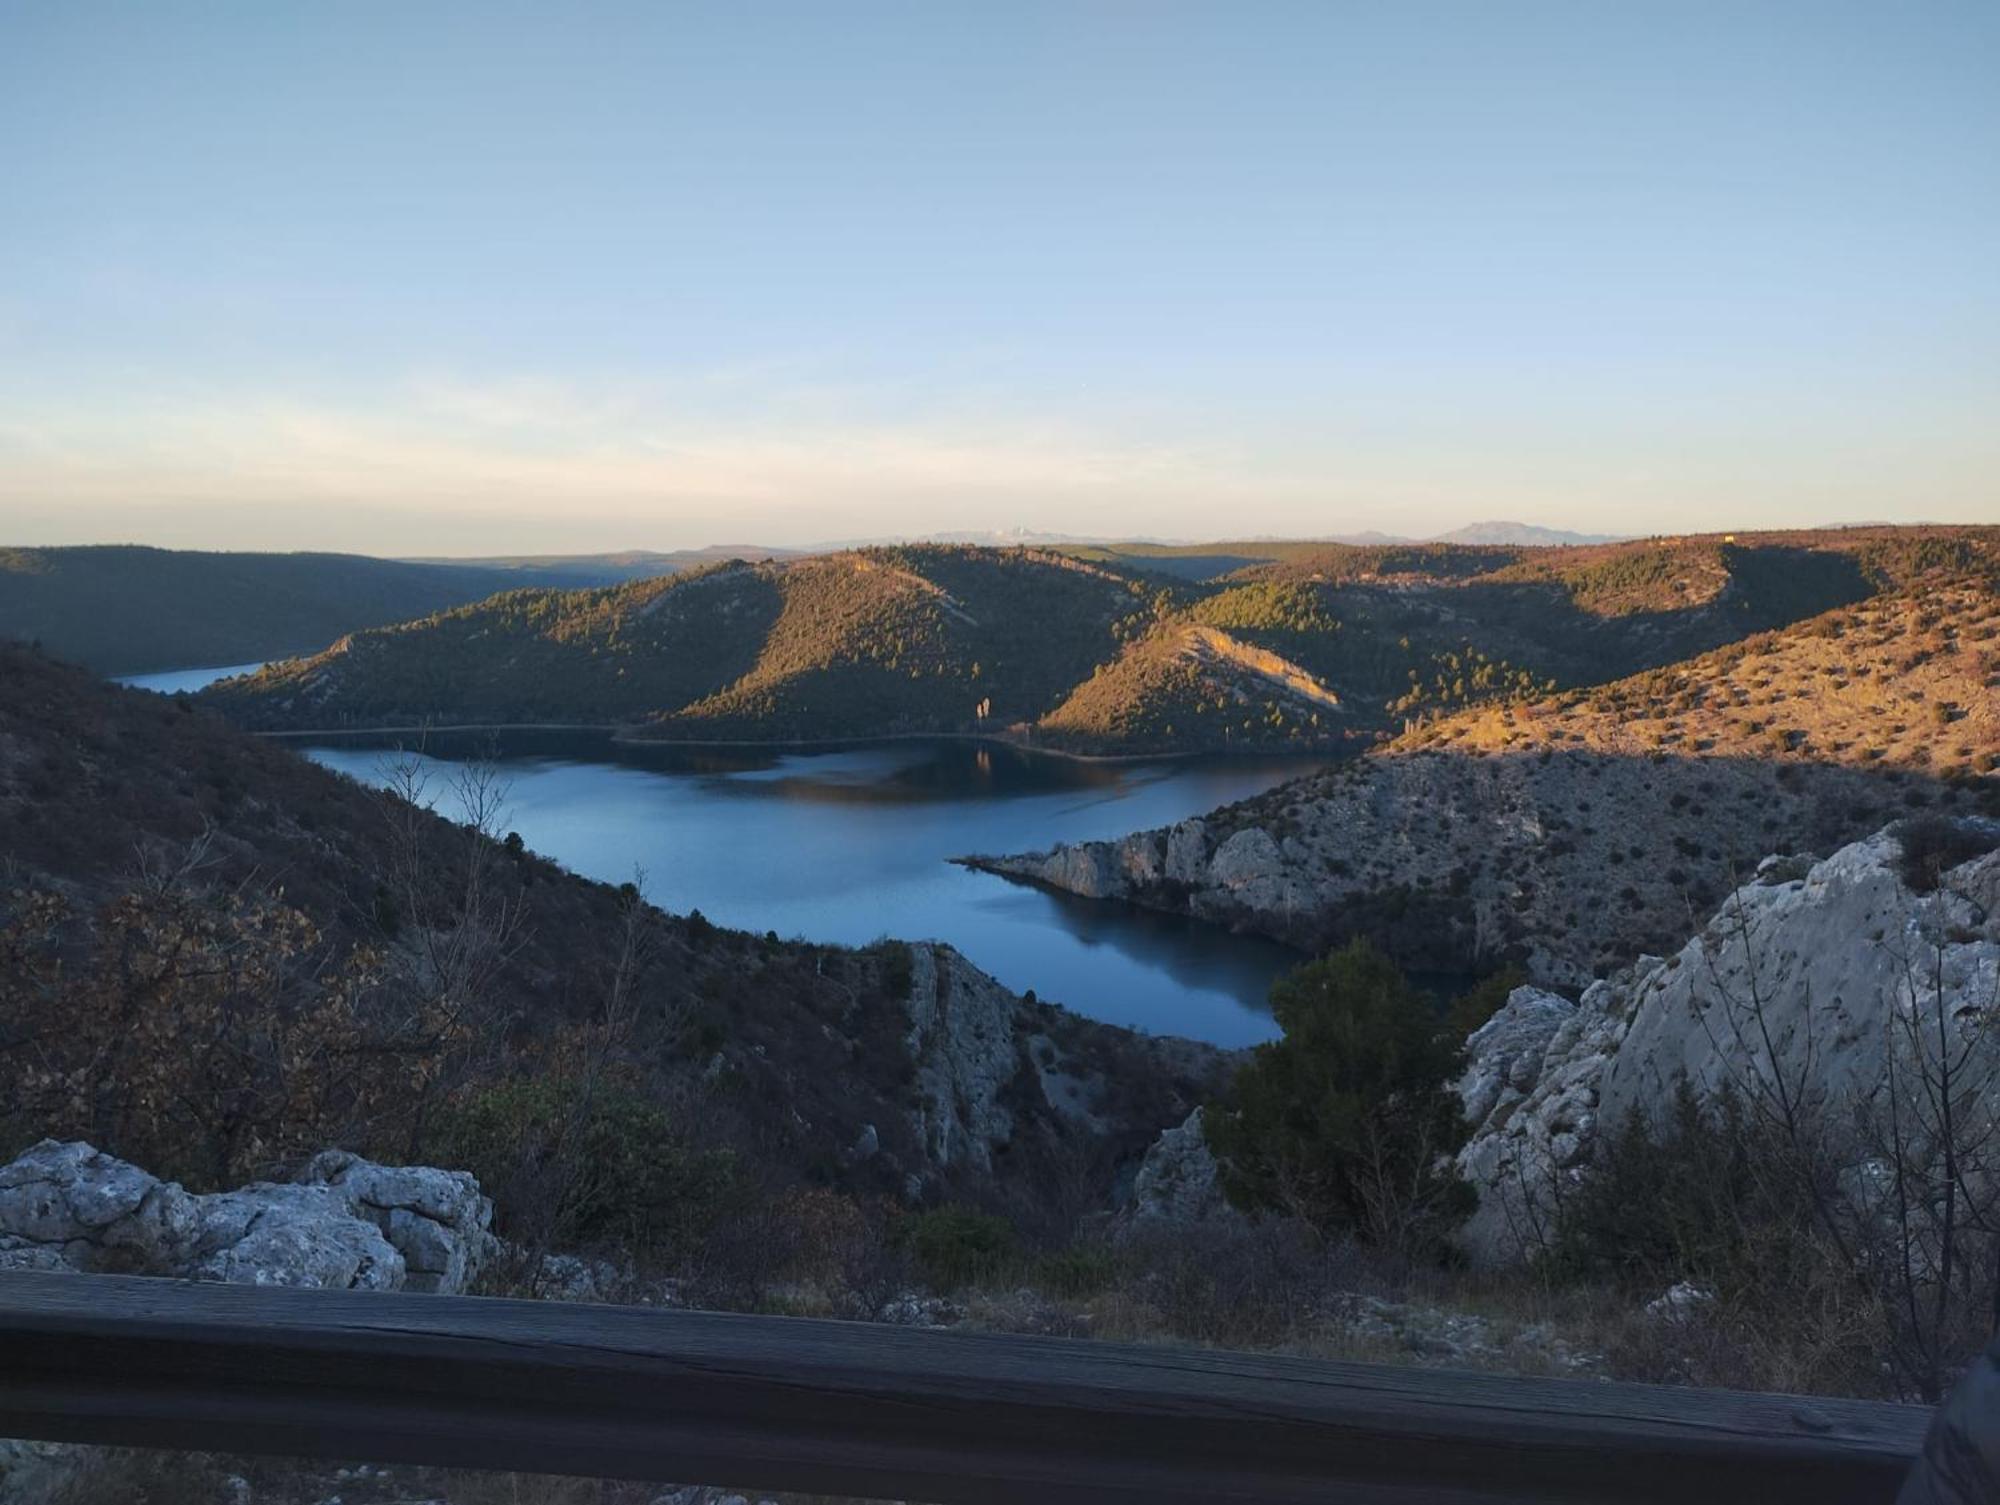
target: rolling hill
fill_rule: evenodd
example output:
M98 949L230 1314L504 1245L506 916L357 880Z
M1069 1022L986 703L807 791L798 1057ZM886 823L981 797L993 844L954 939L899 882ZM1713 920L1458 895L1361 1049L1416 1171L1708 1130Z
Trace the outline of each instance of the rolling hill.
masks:
M1033 722L1155 614L1155 591L1137 580L1056 554L935 546L862 550L797 560L727 563L682 575L585 592L516 591L400 626L355 633L328 650L210 692L226 712L258 727L403 725L431 723L580 722L623 725L634 735L692 739L815 738L964 730Z
M1084 896L1121 899L1264 933L1311 951L1366 933L1411 966L1480 968L1515 961L1546 985L1573 987L1664 947L1775 850L1826 853L1902 817L2000 811L2000 601L1989 555L1898 541L1861 559L1870 575L1903 583L1853 604L1589 689L1477 705L1422 722L1368 755L1171 829L974 863ZM1630 577L1647 603L1669 587L1645 562ZM1730 587L1695 584L1718 601Z
M537 566L401 561L337 554L278 554L187 551L123 545L0 549L0 637L39 643L50 652L110 675L239 663L310 651L354 630L412 618L526 584L581 583L563 572L545 576Z
M1900 536L1788 535L1727 540L1710 538L1541 549L1431 544L1298 545L1275 558L1174 587L1175 610L1077 689L1037 730L1048 740L1079 751L1112 751L1138 746L1245 748L1338 740L1371 742L1415 722L1477 704L1508 702L1596 684L1696 655L1841 605L1861 602L1897 582L1964 571L1994 557L1992 536L1941 537L1927 550ZM1226 656L1189 651L1189 625L1224 633L1236 647ZM1249 654L1273 655L1286 665L1282 676L1242 672ZM1335 716L1321 698L1295 693L1304 680L1340 701ZM1223 543L1190 558L1221 561L1243 546Z
M2000 598L1989 582L1962 580L1917 591L1892 592L1662 668L1585 690L1484 708L1412 730L1396 746L1484 753L1568 746L1635 757L1662 753L1924 769L1946 776L1990 772L2000 751Z
M1711 537L1555 548L1426 544L1273 546L1279 556L1240 564L1242 545L1223 543L1176 553L980 548L929 544L723 565L591 591L515 591L397 626L357 632L324 651L208 693L228 713L257 728L295 730L464 724L584 724L619 727L628 736L688 740L821 740L912 733L983 733L1088 754L1364 746L1469 706L1533 700L1659 668L1924 579L1958 578L1993 566L1992 530L1864 530L1845 533ZM1150 568L1163 557L1232 567L1202 580Z

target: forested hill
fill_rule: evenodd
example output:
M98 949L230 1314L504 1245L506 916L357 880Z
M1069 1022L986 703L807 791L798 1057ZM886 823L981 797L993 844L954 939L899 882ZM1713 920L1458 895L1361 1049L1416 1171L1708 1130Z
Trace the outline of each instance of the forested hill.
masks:
M584 592L518 591L392 628L356 633L324 652L213 691L217 705L252 726L267 727L473 722L579 722L623 724L642 733L685 738L808 738L1030 724L1168 607L1162 586L1053 554L954 547L870 549L790 561L732 562L674 577Z
M0 549L0 637L39 643L51 653L111 675L241 663L312 651L353 630L417 617L513 587L619 578L615 565L580 576L578 566L500 563L481 565L401 561L340 554L185 551L123 545Z
M2000 531L1971 529L1871 529L1644 541L1575 547L1282 544L1063 550L906 546L717 567L595 591L518 591L388 628L357 632L321 652L209 692L225 712L253 728L298 730L448 724L589 723L661 739L815 740L911 733L984 732L1076 751L1117 753L1365 744L1471 705L1528 701L1662 667L1918 581L1991 571Z

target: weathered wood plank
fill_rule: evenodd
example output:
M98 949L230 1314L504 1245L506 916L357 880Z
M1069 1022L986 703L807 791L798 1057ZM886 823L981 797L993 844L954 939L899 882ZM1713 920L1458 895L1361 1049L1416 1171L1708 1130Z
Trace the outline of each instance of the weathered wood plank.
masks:
M113 1277L0 1274L0 1436L711 1483L947 1502L1326 1500L1400 1502L1609 1501L1763 1505L1799 1497L1826 1505L1891 1499L1929 1416L1915 1407L1570 1381L1547 1381L1217 1352L905 1330L860 1324L500 1300L271 1289Z

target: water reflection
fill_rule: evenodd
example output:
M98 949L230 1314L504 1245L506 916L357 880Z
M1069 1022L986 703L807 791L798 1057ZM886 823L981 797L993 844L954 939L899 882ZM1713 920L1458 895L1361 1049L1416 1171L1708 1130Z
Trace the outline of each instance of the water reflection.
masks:
M585 875L617 883L643 867L649 897L673 910L699 909L718 923L823 941L862 944L883 935L946 940L1010 985L1116 1023L1239 1045L1274 1032L1263 1002L1271 981L1299 958L1273 943L1166 916L1055 895L950 865L957 854L1028 849L1164 824L1237 800L1322 765L1321 760L1078 762L970 741L905 741L819 751L629 746L586 733L509 734L501 747L471 733L431 737L426 752L442 796L454 763L497 750L509 780L510 823L531 846ZM314 759L369 782L381 778L386 750L361 738L308 748Z
M193 693L221 680L254 672L264 666L261 661L227 666L176 670L116 677L116 683L164 694Z

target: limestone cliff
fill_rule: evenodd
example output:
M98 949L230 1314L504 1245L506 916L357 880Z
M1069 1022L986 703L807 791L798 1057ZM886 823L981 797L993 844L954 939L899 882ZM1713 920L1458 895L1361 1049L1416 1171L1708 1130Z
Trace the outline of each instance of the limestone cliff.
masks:
M1173 827L1026 855L967 859L971 865L1088 897L1128 901L1250 930L1315 953L1356 934L1367 934L1406 966L1463 971L1516 960L1542 985L1576 989L1647 951L1663 951L1685 934L1691 914L1706 913L1765 852L1800 840L1825 852L1919 806L1956 807L1961 795L1913 775L1723 759L1640 758L1546 751L1486 756L1420 752L1367 757Z
M1027 1162L1135 1152L1222 1083L1229 1053L1195 1041L1141 1035L1096 1023L1015 994L945 944L913 945L906 1046L915 1074L907 1122L922 1160L906 1169L905 1190L914 1193L943 1180L995 1171L995 1157L1019 1155L1016 1172Z
M1832 1105L1865 1105L1884 1089L1886 1069L1913 1009L1943 1016L1956 1037L1989 1027L2000 1004L2000 849L1973 857L1948 871L1934 890L1917 892L1905 879L1903 841L1893 828L1843 848L1821 862L1773 857L1671 956L1647 957L1615 976L1595 982L1575 1001L1524 986L1468 1041L1468 1068L1458 1087L1476 1131L1458 1161L1482 1198L1465 1238L1475 1256L1493 1263L1532 1252L1563 1180L1578 1175L1604 1127L1664 1110L1683 1079L1702 1095L1783 1082L1805 1099ZM1964 826L1971 846L2000 842L2000 825Z

